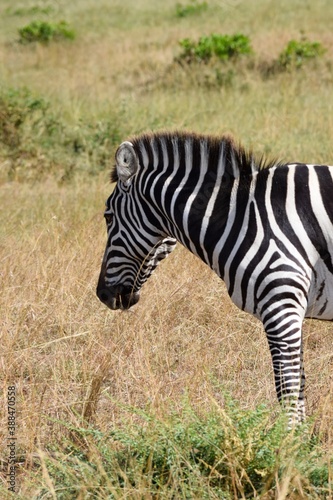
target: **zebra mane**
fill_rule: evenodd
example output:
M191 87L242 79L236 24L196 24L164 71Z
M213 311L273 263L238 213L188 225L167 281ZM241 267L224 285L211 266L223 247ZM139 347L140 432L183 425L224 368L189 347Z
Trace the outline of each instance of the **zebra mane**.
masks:
M209 152L210 163L217 162L223 142L225 161L231 165L232 161L235 161L241 174L245 175L249 175L255 171L267 169L282 163L275 159L267 159L264 155L258 156L253 153L252 149L246 149L229 134L225 134L220 136L197 134L197 133L181 131L177 132L168 132L146 133L129 139L133 145L135 150L139 151L142 146L147 150L151 152L151 147L152 141L164 140L167 146L168 150L172 151L172 142L177 139L178 144L182 145L187 141L192 141L193 147L197 146L202 142L206 142ZM118 181L116 166L114 166L110 174L111 184Z

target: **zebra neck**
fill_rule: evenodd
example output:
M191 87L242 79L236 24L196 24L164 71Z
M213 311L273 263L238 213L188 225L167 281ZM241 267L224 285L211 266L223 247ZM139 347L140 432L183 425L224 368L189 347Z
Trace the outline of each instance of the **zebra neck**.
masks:
M240 148L236 148L231 140L224 138L219 141L209 138L190 135L159 135L140 139L137 143L140 163L143 167L139 177L138 188L145 201L152 209L157 230L161 229L165 235L174 237L211 267L219 276L224 277L224 269L232 249L232 244L238 235L239 226L233 224L234 218L239 223L245 212L252 179L257 176L258 170L251 155L246 153Z
M175 208L172 229L172 236L179 240L182 244L203 261L223 279L230 255L235 247L236 241L239 236L239 229L246 221L251 193L254 189L254 179L250 182L239 177L229 182L228 186L222 186L220 182L213 185L206 184L196 196L190 195L186 197L180 196L179 202Z

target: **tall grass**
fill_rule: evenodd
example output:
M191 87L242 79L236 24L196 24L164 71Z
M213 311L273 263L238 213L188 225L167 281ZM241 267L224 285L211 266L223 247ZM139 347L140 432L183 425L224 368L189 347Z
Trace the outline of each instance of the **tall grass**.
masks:
M159 8L149 0L131 1L62 3L41 13L34 2L3 1L0 18L0 51L3 70L0 76L0 248L2 293L0 297L1 373L4 403L9 384L17 387L17 498L124 498L187 498L251 498L258 494L265 498L331 498L333 437L332 328L329 323L306 321L304 330L308 412L312 417L301 438L284 433L276 405L271 361L261 323L233 307L222 282L205 266L181 247L172 254L144 287L140 304L128 313L111 313L96 298L95 289L106 237L103 216L104 201L112 189L107 180L116 145L128 136L148 129L183 128L216 133L230 131L257 152L290 160L332 163L332 38L327 21L333 14L330 2L211 2L200 14L176 18L176 1L164 1ZM232 34L237 32L249 35L254 51L251 61L229 66L184 67L177 64L180 38L198 39L208 33ZM265 71L291 39L298 39L302 29L309 40L320 41L327 50L320 60L310 61L298 70L270 75ZM18 43L18 29L38 17L55 24L64 19L76 30L76 40L45 46L23 46ZM7 412L1 403L1 462L6 461ZM6 476L1 474L0 498L16 498L7 492Z
M41 495L53 491L56 498L63 499L74 497L115 498L133 497L148 498L155 496L159 498L252 498L258 496L283 498L286 492L292 491L295 497L312 498L323 498L330 494L330 478L332 471L333 461L322 456L315 440L308 435L308 429L303 425L298 435L286 432L286 419L279 419L273 424L269 422L269 412L262 407L250 412L242 412L234 403L228 402L225 410L215 409L200 415L185 402L183 410L162 419L151 411L122 407L123 413L129 412L137 415L137 422L129 425L124 429L112 428L107 432L81 426L78 420L75 424L62 422L65 436L62 449L52 447L46 452L39 452L36 460L49 474L42 479L36 477Z

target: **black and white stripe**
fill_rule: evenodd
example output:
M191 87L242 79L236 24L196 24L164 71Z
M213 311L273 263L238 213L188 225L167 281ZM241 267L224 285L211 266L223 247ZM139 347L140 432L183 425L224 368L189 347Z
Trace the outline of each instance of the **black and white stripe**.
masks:
M333 320L333 167L317 165L270 163L259 160L225 136L219 138L188 133L162 133L136 137L130 142L122 143L116 154L116 166L112 174L112 180L118 183L107 201L105 215L108 231L108 239L97 289L98 296L110 309L127 308L138 302L140 289L156 267L174 248L177 240L208 264L225 282L232 300L240 308L256 316L263 322L272 356L278 399L287 403L291 422L304 420L304 375L302 357L302 324L304 317Z

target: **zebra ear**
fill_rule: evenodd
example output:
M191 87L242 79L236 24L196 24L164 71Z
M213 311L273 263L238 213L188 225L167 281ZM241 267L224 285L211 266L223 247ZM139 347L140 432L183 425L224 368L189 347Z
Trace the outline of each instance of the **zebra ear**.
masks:
M116 157L116 167L118 178L123 182L127 182L136 172L138 168L139 164L138 159L133 146L130 142L126 141L121 144L116 152L115 159Z

